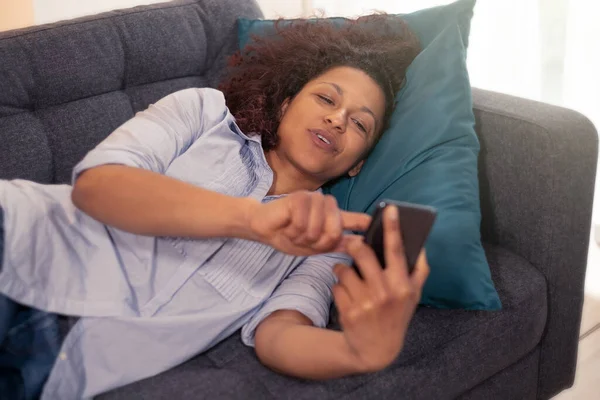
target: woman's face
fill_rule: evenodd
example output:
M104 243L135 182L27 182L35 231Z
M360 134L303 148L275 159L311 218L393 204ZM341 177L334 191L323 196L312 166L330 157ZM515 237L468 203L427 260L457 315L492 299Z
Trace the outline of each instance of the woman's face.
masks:
M377 83L363 71L349 67L335 67L307 83L295 97L282 105L282 115L278 132L280 143L274 151L278 158L291 164L303 175L312 180L324 183L348 172L354 176L360 169L362 162L357 163L373 144L382 127L385 109L385 95Z

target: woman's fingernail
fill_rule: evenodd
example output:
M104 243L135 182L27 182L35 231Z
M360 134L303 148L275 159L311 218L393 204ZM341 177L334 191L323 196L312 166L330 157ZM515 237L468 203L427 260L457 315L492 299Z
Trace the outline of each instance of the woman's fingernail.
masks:
M388 217L393 221L397 221L399 218L398 210L397 206L393 205L389 205L390 211L388 211Z

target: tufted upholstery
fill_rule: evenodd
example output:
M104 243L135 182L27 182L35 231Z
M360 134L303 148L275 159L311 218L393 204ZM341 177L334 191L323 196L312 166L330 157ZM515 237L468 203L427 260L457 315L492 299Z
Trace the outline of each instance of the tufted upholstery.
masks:
M72 167L92 148L133 115L167 94L188 87L216 86L228 56L237 46L236 17L255 18L261 16L255 1L219 0L180 0L171 2L116 11L38 27L0 33L0 179L22 178L44 183L69 183Z

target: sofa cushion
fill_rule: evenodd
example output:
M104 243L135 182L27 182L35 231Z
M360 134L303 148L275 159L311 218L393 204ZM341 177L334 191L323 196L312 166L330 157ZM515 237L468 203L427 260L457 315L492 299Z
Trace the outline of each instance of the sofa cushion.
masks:
M152 400L156 399L167 400L192 399L196 400L205 399L215 400L224 399L229 400L272 399L271 395L261 382L246 374L225 369L219 369L208 357L197 357L174 369L152 378L117 389L103 395L95 396L96 400L108 399L113 400L124 400L139 399Z
M165 398L182 393L195 393L195 399L207 398L234 381L236 386L231 398L292 399L310 399L337 398L343 394L345 399L388 398L424 399L455 398L523 357L537 346L541 338L546 320L546 283L540 272L524 259L502 248L486 245L485 249L504 308L495 312L419 308L410 326L403 352L390 368L377 373L321 382L315 382L295 379L276 374L260 364L252 349L243 345L237 333L207 352L168 372L108 393L97 398L102 399L151 398ZM333 322L329 327L337 329ZM176 389L173 382L178 382Z
M53 156L54 178L56 182L64 183L69 182L73 165L80 161L90 148L100 143L105 137L133 115L129 98L122 91L117 91L68 102L59 106L50 107L38 110L34 113L42 124Z
M253 1L223 0L179 0L159 4L109 12L62 22L0 33L0 179L27 179L42 183L68 183L75 163L116 128L152 103L173 92L190 87L216 87L224 69L226 57L233 53L237 46L237 17L256 18L261 16L259 8Z
M52 155L44 128L40 120L31 112L23 112L19 114L10 115L0 118L0 179L14 178L18 177L38 182L49 183L53 178Z
M126 88L125 92L128 96L130 100L132 109L134 113L145 110L148 104L154 103L166 96L177 91L192 87L205 87L210 86L206 77L196 76L189 76L191 77L177 78L146 84L142 84Z

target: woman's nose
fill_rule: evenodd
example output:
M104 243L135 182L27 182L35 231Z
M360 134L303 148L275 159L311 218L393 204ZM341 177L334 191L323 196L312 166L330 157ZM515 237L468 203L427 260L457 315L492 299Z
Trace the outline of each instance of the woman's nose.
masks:
M337 113L333 113L326 116L326 122L334 128L343 133L346 129L346 125L345 118L342 112L335 112Z

